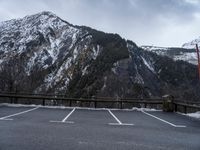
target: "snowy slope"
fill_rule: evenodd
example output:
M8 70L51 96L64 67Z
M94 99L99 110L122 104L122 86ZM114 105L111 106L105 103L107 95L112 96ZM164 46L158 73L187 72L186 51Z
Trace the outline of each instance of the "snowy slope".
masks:
M31 77L33 73L37 72L43 77L44 72L49 72L44 77L41 86L35 90L38 91L47 90L59 84L57 91L61 90L68 85L69 82L73 75L72 72L75 65L78 59L84 55L88 56L89 60L91 59L95 60L99 53L101 49L98 45L94 45L91 43L92 39L92 35L88 35L88 32L80 28L74 26L64 21L51 12L42 12L37 14L25 17L21 19L5 21L0 23L0 65L2 65L4 72L9 69L12 70L12 68L6 68L4 64L8 64L14 67L13 63L16 65L15 68L20 67L20 72L16 72L16 75L20 73L24 76ZM86 73L87 67L87 62L81 64L81 68L85 74ZM85 54L85 50L89 51ZM16 78L13 74L12 78Z
M166 53L169 49L170 48L165 47L151 46L141 46L142 49L153 52L157 53L159 55L165 55Z
M193 64L197 65L198 61L197 63L197 57L196 50L192 47L194 46L192 46L185 48L176 48L164 47L148 46L142 46L140 47L144 49L145 50L149 51L159 54L157 55L167 56L175 60L175 61L178 60L182 60L190 63Z
M200 37L196 39L186 43L182 45L182 48L189 49L195 49L196 48L196 44L198 44L200 47Z

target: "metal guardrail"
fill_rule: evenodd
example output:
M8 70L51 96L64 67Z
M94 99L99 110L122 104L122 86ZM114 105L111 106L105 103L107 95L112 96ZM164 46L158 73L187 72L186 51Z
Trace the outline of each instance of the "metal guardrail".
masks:
M143 104L145 108L146 108L148 104L152 104L158 105L158 104L162 105L162 99L150 99L152 100L146 99L141 99L137 98L131 99L120 98L122 99L116 98L118 99L112 98L102 98L94 97L89 99L85 98L72 98L62 97L59 95L49 96L45 95L45 96L39 94L35 95L29 94L30 95L14 94L15 93L11 94L3 93L4 94L0 94L0 97L5 98L11 98L10 103L14 103L13 98L15 99L15 103L18 103L18 99L25 99L29 100L31 99L38 100L42 100L42 105L46 106L45 105L47 100L51 100L62 101L68 102L70 107L71 107L73 102L75 103L80 102L78 103L83 103L87 102L89 103L93 103L95 108L97 108L97 103L114 103L119 105L121 110L122 108L123 110L123 105L126 104Z
M62 104L64 100L65 104L67 102L69 107L73 106L72 105L72 103L93 103L93 107L96 108L98 103L102 103L106 104L111 103L116 104L120 107L117 108L123 109L123 106L126 104L142 104L146 109L147 105L162 105L163 103L163 99L161 98L143 98L145 99L139 98L125 98L115 97L117 98L109 97L103 97L83 98L69 98L64 95L37 94L23 93L18 94L14 93L0 93L0 98L10 98L10 103L18 103L18 100L21 99L25 99L28 101L32 100L36 100L40 101L41 104L45 106L46 105L46 101L52 101L50 100L57 101L61 101ZM179 99L178 101L172 101L172 103L174 107L174 111L176 112L178 111L178 107L180 106L183 108L183 112L186 113L187 113L188 108L198 110L200 110L200 103L186 103L182 101L182 103Z
M178 103L191 104L191 105L195 104L196 105L200 105L200 101L196 102L198 101L185 100L177 99L175 99L175 102Z
M12 92L0 91L0 94L16 95L23 95L36 96L52 96L56 97L54 96L61 97L66 97L66 95L62 94L51 94L47 93L49 94L45 93L47 94L43 93L42 94L40 93L35 93L21 92Z
M174 111L177 112L178 110L178 106L184 107L183 108L183 112L186 114L188 112L188 108L190 108L195 109L200 111L200 107L199 103L195 103L191 104L190 102L190 104L179 102L173 102L174 106Z

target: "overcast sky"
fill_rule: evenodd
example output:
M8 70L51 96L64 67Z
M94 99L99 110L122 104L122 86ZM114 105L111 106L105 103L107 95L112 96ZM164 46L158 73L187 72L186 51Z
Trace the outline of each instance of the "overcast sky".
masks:
M106 32L118 33L124 38L129 39L135 42L139 45L175 46L180 46L184 43L192 40L200 36L200 0L0 0L0 21L3 21L15 18L20 18L43 11L51 11L63 19L73 24L89 26Z

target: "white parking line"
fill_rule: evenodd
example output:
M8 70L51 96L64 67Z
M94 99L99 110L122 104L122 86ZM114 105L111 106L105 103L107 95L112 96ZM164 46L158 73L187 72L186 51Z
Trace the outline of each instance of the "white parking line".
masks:
M33 111L39 108L40 107L35 107L35 108L24 111L10 115L6 116L0 118L0 120L14 120L9 118L15 116L19 115Z
M73 110L61 121L55 121L51 120L50 122L64 123L75 123L72 121L67 121L67 120L72 114L75 110L77 108L73 108Z
M156 119L161 121L174 127L183 128L187 126L184 125L176 125L165 120L155 116L146 112L142 110L141 111L141 112Z
M118 124L122 124L122 122L111 112L108 108L108 111L114 118L118 123Z
M122 123L111 111L112 110L107 109L108 111L112 116L118 123L109 123L109 125L118 125L127 126L131 126L135 124Z
M6 119L1 119L0 117L0 120L10 121L14 120L9 118L8 119L4 118Z
M75 108L61 121L64 122L71 116L71 115L75 110Z

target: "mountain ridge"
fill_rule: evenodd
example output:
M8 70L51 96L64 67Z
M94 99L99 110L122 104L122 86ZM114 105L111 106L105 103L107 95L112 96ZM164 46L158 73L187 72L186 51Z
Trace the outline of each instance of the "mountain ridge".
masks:
M176 47L166 47L150 46L142 46L140 47L144 49L144 50L153 52L159 54L157 55L165 56L169 56L167 57L171 58L176 61L178 60L182 60L190 63L196 65L198 64L197 55L196 51L193 47L193 49L188 48Z
M182 47L182 48L189 49L195 49L196 48L196 44L200 45L200 37L197 38L189 42L183 44Z
M7 27L0 25L0 91L19 92L42 93L62 93L69 97L79 97L106 96L117 97L115 96L126 97L160 97L166 94L171 94L176 97L194 100L198 100L199 94L196 90L200 88L197 81L197 73L196 66L186 62L176 61L167 57L158 55L152 52L148 52L137 46L134 42L121 38L118 34L106 33L84 26L76 26L64 21L50 12L43 12L38 14L25 17L17 21L6 22Z

